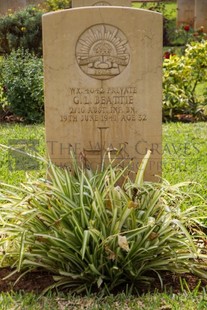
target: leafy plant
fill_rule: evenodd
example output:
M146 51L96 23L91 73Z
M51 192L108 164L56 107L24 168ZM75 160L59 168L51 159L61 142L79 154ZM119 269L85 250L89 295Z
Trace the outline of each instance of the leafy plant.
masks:
M172 35L171 40L172 45L178 46L182 46L181 52L182 51L184 52L187 45L187 44L191 44L193 42L201 42L207 38L207 34L204 32L204 28L202 25L199 29L195 30L188 24L184 24L179 27L177 27Z
M7 101L5 95L6 90L4 86L0 84L0 113L2 113L6 104L7 104Z
M70 7L70 0L48 0L37 6L32 5L25 7L25 8L15 12L9 12L9 14L0 17L0 52L4 54L8 54L12 52L12 50L16 50L20 48L27 50L32 53L34 53L38 56L42 56L42 14L49 11L53 11L61 9L65 9Z
M199 85L207 81L207 63L206 59L207 41L197 42L198 43L193 42L188 45L183 56L171 55L164 59L163 68L163 116L165 120L168 119L174 120L179 118L179 115L185 114L189 114L196 120L206 120L206 107L207 99L204 92L203 98L197 95L197 89Z
M6 99L6 104L3 105L17 116L23 117L26 122L36 122L38 123L43 121L44 114L43 91L43 72L42 59L39 58L32 54L27 51L22 50L18 50L11 53L11 54L5 57L0 65L1 67L1 81L4 86L5 91L4 96Z
M5 259L12 258L18 271L28 271L38 268L44 268L52 273L56 282L53 287L61 287L73 289L77 292L87 291L94 288L110 292L116 287L128 285L139 287L145 283L150 283L156 275L162 283L162 271L168 271L178 273L188 272L197 274L201 277L206 278L205 265L206 254L199 246L197 239L202 240L203 236L199 229L199 222L194 213L194 207L183 213L179 207L184 198L179 185L159 184L143 182L143 175L149 156L149 151L141 165L134 181L127 175L128 167L123 169L110 163L103 171L94 174L87 169L79 168L73 158L73 172L50 165L50 181L40 180L23 184L20 189L7 185L1 193L1 206L0 210L1 218L1 235L5 237L1 242Z
M61 9L66 9L70 8L70 4L72 2L69 0L46 0L46 6L48 11L55 11Z
M156 2L158 3L143 3L141 4L141 8L150 10L159 12L163 14L163 16L166 12L166 4L162 2L163 3L159 2Z
M4 108L4 106L6 103L7 102L5 94L6 90L5 86L2 84L2 81L0 81L0 113L2 113ZM2 59L4 58L0 57L0 68L2 64Z
M0 17L0 49L1 53L10 53L13 49L17 50L18 48L22 48L31 52L34 52L35 54L40 56L42 53L42 23L41 25L42 10L37 7L29 6L24 9Z

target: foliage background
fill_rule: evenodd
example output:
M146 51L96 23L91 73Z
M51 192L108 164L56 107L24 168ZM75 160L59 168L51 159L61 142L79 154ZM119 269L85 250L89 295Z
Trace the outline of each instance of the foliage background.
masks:
M12 50L16 50L22 48L29 51L34 53L39 56L43 55L42 54L42 25L41 20L43 11L39 7L29 6L17 12L9 12L9 14L0 17L0 54L9 54Z
M203 41L201 42L192 42L186 46L184 54L180 56L176 55L172 55L163 61L163 116L164 120L177 120L184 114L192 116L192 121L201 120L205 120L207 117L207 90L199 91L199 86L207 84L207 60L206 56L207 48L207 41Z
M4 58L0 65L0 70L1 86L3 90L2 103L2 109L22 118L25 121L29 123L39 123L43 122L44 118L44 109L43 86L43 68L42 59L30 53L27 50L19 49L13 51L8 55Z

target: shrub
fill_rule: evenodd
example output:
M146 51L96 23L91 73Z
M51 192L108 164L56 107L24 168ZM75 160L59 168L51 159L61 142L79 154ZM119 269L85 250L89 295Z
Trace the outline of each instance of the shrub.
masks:
M191 42L201 42L207 38L207 34L204 31L204 27L201 26L199 29L195 30L189 25L187 24L183 24L185 25L182 25L178 28L172 33L171 41L172 45L181 46L183 47L183 52L184 52L187 45L187 44L191 44Z
M71 1L69 0L46 0L46 7L48 11L55 11L61 9L66 9L70 8L70 5Z
M21 48L26 49L40 56L42 52L42 28L41 21L42 11L36 7L32 6L25 7L25 9L0 17L0 49L1 53L11 53L11 50Z
M2 84L2 80L0 80L0 115L3 112L4 108L7 103L6 97L5 95L6 89L4 85ZM3 59L4 58L0 57L0 67L1 67Z
M24 9L14 12L8 12L9 14L0 17L0 53L11 53L12 50L20 48L33 52L40 57L42 54L42 14L48 11L54 11L60 9L66 9L70 7L70 0L46 0L43 4L36 6L28 6Z
M162 271L181 273L190 272L206 278L205 248L199 248L204 237L199 230L199 219L192 207L183 212L180 207L185 197L180 189L180 185L159 184L143 182L143 175L149 152L141 165L134 181L127 176L126 170L118 166L114 167L112 163L99 173L94 174L90 171L78 167L74 160L73 173L50 165L51 176L50 181L41 181L29 182L20 188L9 188L1 191L1 233L5 239L2 244L6 259L12 258L18 271L26 271L38 268L43 268L51 272L54 276L55 282L54 287L61 287L73 289L77 292L88 291L93 288L111 292L115 288L129 285L141 288L144 283L150 283L157 275L162 282ZM123 185L118 186L117 182Z
M5 91L4 87L0 84L0 114L3 113L5 106L7 103L5 96Z
M0 65L1 67L1 80L5 90L5 96L7 101L6 108L16 115L23 117L26 122L42 122L44 114L43 89L43 75L42 60L27 51L19 50L13 52L4 59Z
M163 68L163 118L172 120L176 119L183 114L190 114L196 120L205 120L207 115L205 111L207 103L207 98L204 91L203 96L199 96L197 91L199 86L207 81L207 64L206 59L207 41L203 41L201 42L193 42L186 47L185 54L181 56L173 55L168 55L167 59L164 59Z

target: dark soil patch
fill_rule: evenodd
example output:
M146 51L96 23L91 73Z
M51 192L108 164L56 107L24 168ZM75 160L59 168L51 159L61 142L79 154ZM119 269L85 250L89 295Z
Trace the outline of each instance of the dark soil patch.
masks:
M17 282L17 280L21 275L20 273L16 273L10 277L3 279L6 277L13 271L9 268L0 268L0 292L12 292L10 291L16 292L20 291L29 292L40 293L49 286L53 284L54 282L52 275L45 271L39 271L41 270L29 272L21 277ZM186 283L187 287L183 287L192 291L200 284L199 288L207 286L207 281L200 281L196 276L188 274L184 274L181 276L174 275L170 273L164 272L162 276L165 292L177 293L181 292L180 278ZM159 279L155 279L151 286L143 286L137 290L142 294L149 292L155 292L153 291L161 292L162 290ZM120 292L116 290L115 294Z
M163 287L161 287L159 279L157 277L150 288L151 293L152 292L156 290L156 291L161 292L163 291L177 294L181 292L182 290L183 289L191 291L198 287L198 290L201 291L203 287L207 287L207 281L203 280L201 280L196 276L191 274L187 274L177 275L167 272L163 272L162 277L163 283ZM144 289L143 293L144 293L150 290L146 288L146 291ZM183 287L182 289L181 284L181 282Z
M21 275L21 273L16 273L10 277L6 278L8 279L3 279L8 276L12 271L10 268L0 268L0 292L7 292L12 291L16 292L20 291L31 292L39 293L49 286L54 283L53 277L47 272L43 271L33 271L28 273L23 276L18 280L18 279Z

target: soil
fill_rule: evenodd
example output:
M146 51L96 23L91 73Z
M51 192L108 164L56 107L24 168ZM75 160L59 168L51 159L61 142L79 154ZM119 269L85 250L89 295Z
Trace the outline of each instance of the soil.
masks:
M26 274L21 277L21 273L16 273L6 279L3 279L13 271L9 268L0 268L0 292L16 292L20 291L29 292L33 292L37 294L41 293L46 288L54 283L53 277L48 272L39 270L30 272ZM162 275L165 291L166 292L168 291L175 294L181 292L180 277L169 273L163 273ZM207 285L207 281L200 281L195 275L185 274L181 276L183 283L185 282L187 286L183 287L192 291L200 284L200 290ZM159 280L157 278L150 288L147 285L146 287L142 286L140 293L144 294L150 291L152 292L156 290L162 292ZM18 281L17 280L20 277Z
M8 292L12 291L15 292L22 291L29 292L40 293L46 288L52 284L54 283L53 278L48 272L42 271L36 271L30 272L26 274L21 277L21 273L16 273L6 279L3 278L7 277L10 273L11 275L12 270L9 268L0 268L0 292Z

